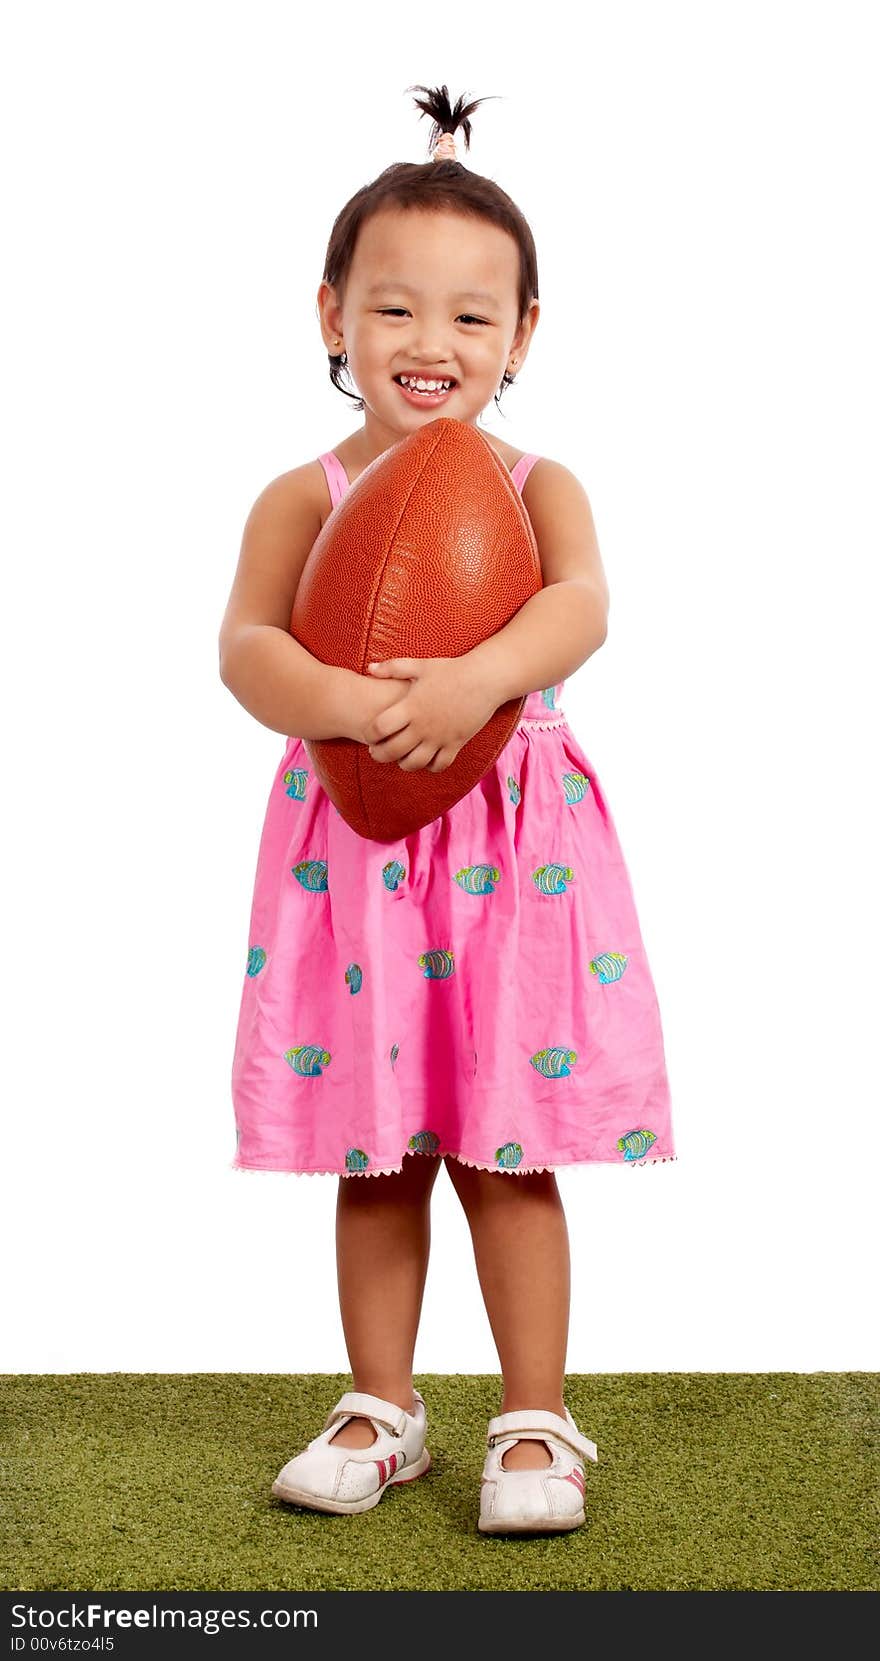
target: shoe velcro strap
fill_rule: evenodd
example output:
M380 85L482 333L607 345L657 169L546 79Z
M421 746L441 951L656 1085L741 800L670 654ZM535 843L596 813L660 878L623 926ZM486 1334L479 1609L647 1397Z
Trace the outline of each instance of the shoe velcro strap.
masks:
M533 1439L538 1440L548 1439L563 1444L573 1451L598 1463L597 1445L559 1416L546 1410L516 1410L493 1417L488 1424L487 1443L491 1447L501 1440Z
M353 1415L364 1416L377 1421L398 1436L402 1435L406 1424L406 1414L400 1407L386 1400L364 1392L351 1391L343 1394L325 1421L324 1430L328 1429L339 1418Z

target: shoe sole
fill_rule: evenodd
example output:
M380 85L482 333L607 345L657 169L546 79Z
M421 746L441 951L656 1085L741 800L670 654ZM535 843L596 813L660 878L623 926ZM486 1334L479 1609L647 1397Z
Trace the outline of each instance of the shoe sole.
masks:
M570 1517L527 1520L507 1519L480 1519L478 1523L479 1531L492 1534L509 1533L547 1533L570 1530L582 1525L586 1519L584 1510Z
M374 1493L359 1500L343 1501L297 1489L280 1483L278 1479L272 1484L271 1492L276 1498L308 1508L335 1514L358 1514L374 1507L382 1498L387 1488L416 1480L428 1471L433 1461L426 1447L417 1461L410 1467L404 1467L400 1473L393 1476Z

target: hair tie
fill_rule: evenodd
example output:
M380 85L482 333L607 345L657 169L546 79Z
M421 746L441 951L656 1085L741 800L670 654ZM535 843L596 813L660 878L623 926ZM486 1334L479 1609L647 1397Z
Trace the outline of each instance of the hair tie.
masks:
M433 152L433 160L446 160L457 161L454 133L444 131Z

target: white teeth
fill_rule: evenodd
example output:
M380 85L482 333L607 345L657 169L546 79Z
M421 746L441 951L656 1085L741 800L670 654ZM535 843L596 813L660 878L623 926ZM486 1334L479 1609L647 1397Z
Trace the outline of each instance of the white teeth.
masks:
M402 375L397 379L411 390L416 390L430 392L435 392L443 390L449 390L454 383L450 381L425 380Z

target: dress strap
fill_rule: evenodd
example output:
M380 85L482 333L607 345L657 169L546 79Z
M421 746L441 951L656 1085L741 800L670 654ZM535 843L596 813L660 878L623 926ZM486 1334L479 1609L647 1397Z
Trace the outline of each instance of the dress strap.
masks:
M335 452L331 451L321 454L318 458L323 468L330 493L332 509L336 506L349 487L349 481L344 469Z
M520 458L511 471L511 476L514 483L521 492L527 477L533 465L540 457L533 453L528 453Z

